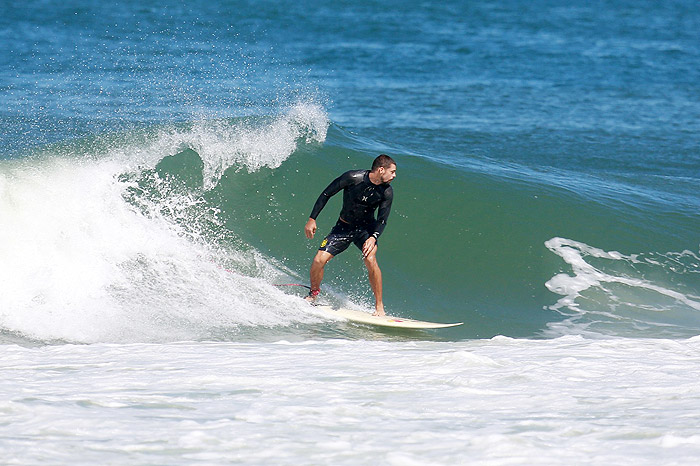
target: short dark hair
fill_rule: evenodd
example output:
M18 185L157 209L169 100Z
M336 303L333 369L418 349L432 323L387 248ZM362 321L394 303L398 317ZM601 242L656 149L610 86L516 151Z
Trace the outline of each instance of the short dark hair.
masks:
M382 154L374 159L372 166L371 171L373 171L381 167L388 169L391 165L396 165L396 162L389 156L385 154Z

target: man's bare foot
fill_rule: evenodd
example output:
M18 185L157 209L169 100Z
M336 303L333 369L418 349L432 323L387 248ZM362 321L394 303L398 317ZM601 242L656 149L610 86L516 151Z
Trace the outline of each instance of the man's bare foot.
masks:
M381 308L377 308L373 314L371 315L376 316L384 316L386 315L382 305L382 307Z
M308 295L304 298L308 303L313 305L315 302L317 298L320 293L320 290L311 290Z

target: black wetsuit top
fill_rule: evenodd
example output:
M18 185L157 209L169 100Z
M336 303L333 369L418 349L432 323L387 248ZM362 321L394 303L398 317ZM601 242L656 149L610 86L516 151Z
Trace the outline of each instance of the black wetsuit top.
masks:
M369 178L369 170L353 170L345 173L331 182L318 198L309 217L315 220L331 197L343 189L343 205L340 214L340 219L351 225L366 227L371 236L378 238L384 230L391 208L393 197L393 188L388 184L375 185ZM377 219L374 218L374 211L378 209Z

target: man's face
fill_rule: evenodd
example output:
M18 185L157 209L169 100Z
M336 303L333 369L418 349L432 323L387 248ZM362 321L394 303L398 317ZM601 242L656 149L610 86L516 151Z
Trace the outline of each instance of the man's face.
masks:
M379 168L381 183L390 183L396 176L396 165L392 164L389 168L380 167L380 170Z

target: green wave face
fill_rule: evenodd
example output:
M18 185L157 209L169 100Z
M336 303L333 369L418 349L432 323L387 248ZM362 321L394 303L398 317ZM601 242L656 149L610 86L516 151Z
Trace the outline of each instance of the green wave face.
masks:
M586 325L620 308L620 296L605 293L605 281L572 293L549 282L563 272L574 281L591 281L598 274L639 280L642 285L630 287L627 308L653 307L656 314L668 316L672 334L696 332L694 283L698 256L686 252L683 260L691 263L682 271L672 271L673 254L684 254L684 245L692 245L697 220L680 211L674 215L633 196L616 196L616 187L595 193L577 190L577 179L568 186L562 176L537 178L527 173L505 172L481 166L457 166L435 162L419 155L390 154L398 161L398 178L394 181L395 199L389 224L380 242L379 259L383 272L385 300L389 310L428 320L469 322L461 334L466 337L488 337L498 334L519 336L548 335L556 328ZM209 208L214 208L226 232L276 262L295 279L307 283L308 265L320 241L337 219L342 196L334 197L318 218L319 237L307 240L302 231L316 197L333 178L349 169L368 168L377 152L338 127L331 126L324 142L301 143L281 165L252 171L235 166L228 168L215 186L203 194ZM358 251L351 249L328 264L323 289L338 297L371 307L372 296ZM583 262L589 257L588 245L629 254L582 271L565 252L567 246L552 247L549 240L566 237L582 245L577 251ZM659 319L641 313L593 326L593 331L633 334L659 332ZM649 298L650 283L664 290L677 288L684 299L673 299L660 291L660 299ZM635 267L632 255L650 257L645 267ZM604 293L604 300L588 296Z

